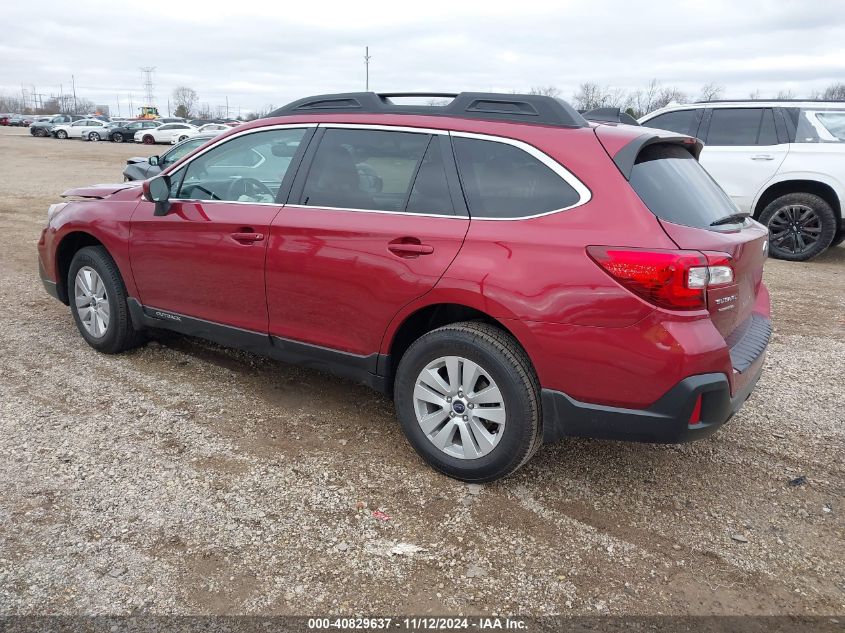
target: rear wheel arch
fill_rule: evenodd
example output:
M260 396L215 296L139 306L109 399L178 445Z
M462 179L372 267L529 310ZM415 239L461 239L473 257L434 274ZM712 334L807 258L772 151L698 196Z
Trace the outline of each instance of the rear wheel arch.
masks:
M773 201L781 196L793 193L810 193L818 196L827 202L834 211L837 222L837 230L841 230L843 226L842 221L842 208L840 199L835 190L830 185L816 180L802 179L798 180L788 180L775 183L769 186L758 199L754 207L753 218L758 219L765 208Z
M436 303L421 307L405 317L396 328L391 337L388 352L390 361L385 369L388 380L388 384L392 385L393 377L403 355L414 342L427 333L443 326L468 321L476 321L489 324L500 329L513 337L528 356L527 350L517 334L500 320L476 308L461 304L451 303Z

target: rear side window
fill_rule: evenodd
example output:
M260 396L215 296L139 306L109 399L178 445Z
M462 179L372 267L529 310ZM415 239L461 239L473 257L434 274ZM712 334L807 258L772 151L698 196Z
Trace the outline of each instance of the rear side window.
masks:
M513 218L526 217L566 208L577 204L580 199L578 192L559 175L536 158L520 148L501 142L459 137L454 137L453 142L460 175L470 213L476 217L499 218Z
M701 228L709 228L712 222L739 211L728 196L687 150L676 144L656 144L645 147L640 153L632 170L630 184L649 209L659 218L673 223Z
M316 153L303 190L303 204L309 206L388 211L404 211L411 188L429 144L430 135L421 133L335 128L327 129Z
M777 138L772 111L768 109L756 108L715 108L712 112L706 143L713 146L738 146L771 145L777 144Z
M691 130L695 117L695 109L689 109L670 112L660 115L643 123L644 126L667 130L682 134L694 134L695 130Z

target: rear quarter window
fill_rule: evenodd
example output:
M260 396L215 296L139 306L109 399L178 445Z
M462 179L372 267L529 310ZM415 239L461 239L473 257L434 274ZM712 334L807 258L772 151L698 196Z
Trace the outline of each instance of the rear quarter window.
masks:
M737 208L728 196L690 153L678 144L663 144L648 145L638 155L631 174L630 183L637 194L650 210L659 218L673 223L700 228L710 228L712 222L738 212Z
M581 195L557 173L527 152L515 146L497 141L454 137L453 141L459 172L470 214L477 217L504 219L526 217L564 209L575 205L581 201Z

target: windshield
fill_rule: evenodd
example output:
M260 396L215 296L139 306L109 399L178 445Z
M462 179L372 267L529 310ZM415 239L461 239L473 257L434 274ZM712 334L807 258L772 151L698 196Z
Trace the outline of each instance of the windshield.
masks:
M838 143L845 142L845 109L805 109L801 110L798 120L795 143Z

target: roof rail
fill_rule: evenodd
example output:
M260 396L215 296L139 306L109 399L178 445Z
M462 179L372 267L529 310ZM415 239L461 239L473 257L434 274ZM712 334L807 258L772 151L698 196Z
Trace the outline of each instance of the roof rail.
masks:
M799 98L781 99L775 98L769 99L762 98L758 99L723 99L703 100L691 102L694 104L721 103L744 103L767 102L777 102L794 103L803 102L834 103L845 103L845 100L840 99L804 98L805 99Z
M636 119L626 112L619 108L607 107L605 108L597 108L582 113L582 115L587 121L620 123L639 126L640 125Z
M390 93L358 92L312 96L292 102L268 114L266 118L312 113L379 114L405 114L454 117L550 125L561 127L587 127L588 123L577 111L564 101L549 96L537 95L468 92L456 93L428 93L394 92ZM398 97L451 98L451 102L441 105L404 105L395 103L390 99Z

